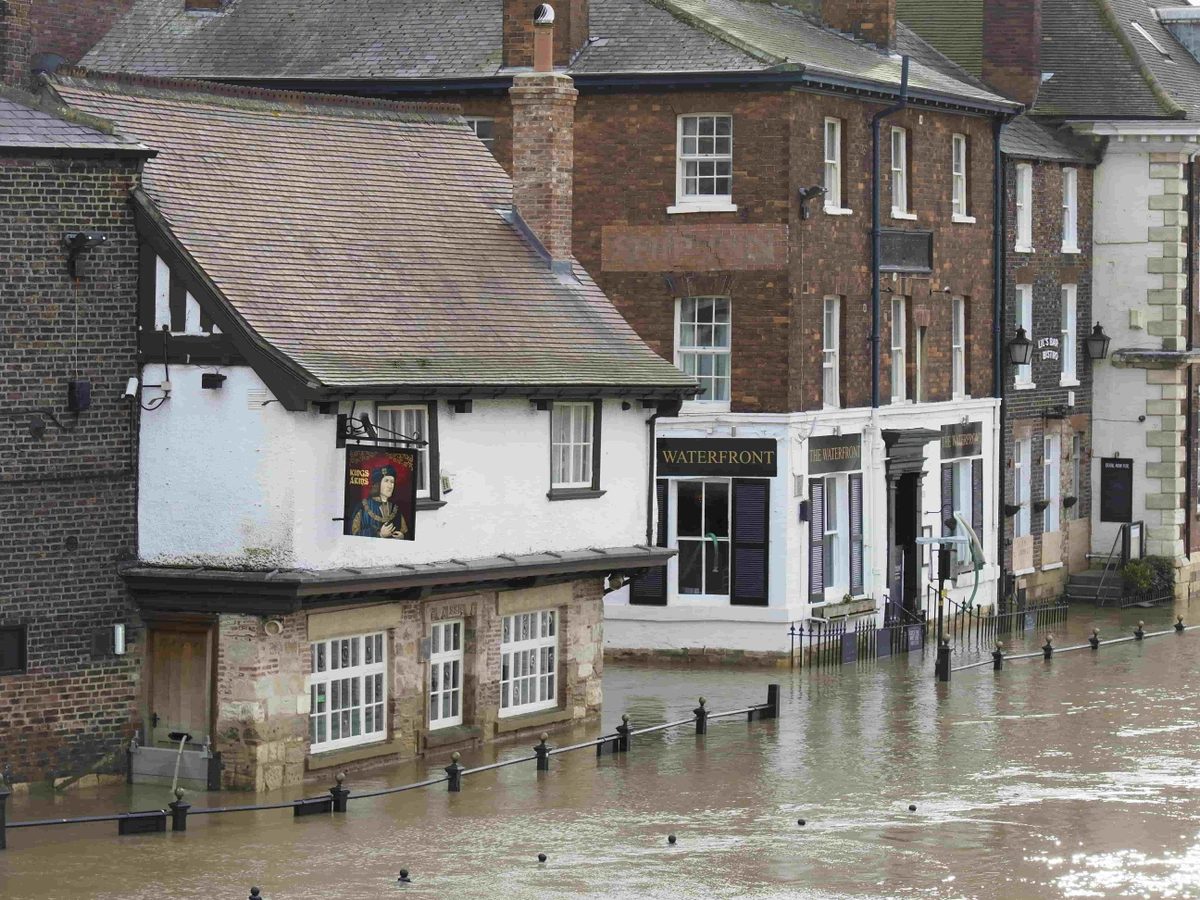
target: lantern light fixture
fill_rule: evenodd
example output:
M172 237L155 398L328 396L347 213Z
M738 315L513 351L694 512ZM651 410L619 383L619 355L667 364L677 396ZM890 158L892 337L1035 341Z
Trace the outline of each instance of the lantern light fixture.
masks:
M1098 321L1091 333L1084 341L1088 357L1093 361L1103 360L1107 357L1110 345L1111 339L1104 331Z
M1011 363L1015 366L1023 366L1031 363L1034 348L1033 343L1028 337L1024 328L1019 327L1015 336L1008 344L1008 352Z

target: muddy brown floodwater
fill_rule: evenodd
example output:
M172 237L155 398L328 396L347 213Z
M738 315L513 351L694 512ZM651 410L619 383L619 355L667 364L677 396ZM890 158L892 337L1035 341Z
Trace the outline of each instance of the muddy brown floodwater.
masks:
M798 897L1195 897L1200 891L1200 630L1068 654L955 674L949 686L932 679L932 653L810 673L608 667L604 678L606 730L627 710L639 727L686 717L702 693L714 711L761 702L771 680L784 685L778 722L715 721L702 739L688 728L640 737L627 757L598 759L586 750L554 757L552 772L536 774L532 762L466 777L462 794L448 795L444 785L351 802L348 815L294 820L288 810L192 817L186 833L117 837L115 823L10 830L8 851L0 852L0 898L241 899L257 884L266 900L363 898ZM9 820L161 807L169 799L164 788L92 789L57 797L14 795ZM1150 631L1170 626L1172 610L1096 611L1075 607L1069 625L1056 627L1056 644L1082 643L1096 623L1106 638L1129 633L1140 617ZM404 784L441 771L439 760L353 775L354 789ZM523 744L483 750L462 762L470 766L529 752ZM198 806L252 802L246 794L190 796ZM558 745L599 734L596 727L553 736ZM395 884L400 867L411 869L413 884ZM1031 633L1025 650L1042 643ZM328 785L308 784L310 796Z

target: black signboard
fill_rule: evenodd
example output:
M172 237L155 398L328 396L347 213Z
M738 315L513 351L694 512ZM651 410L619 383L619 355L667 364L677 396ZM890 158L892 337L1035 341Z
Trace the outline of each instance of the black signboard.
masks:
M932 273L933 235L932 231L923 231L883 228L881 236L881 271Z
M1101 521L1127 523L1132 521L1133 480L1133 460L1129 458L1101 458Z
M965 425L958 424L941 426L940 456L942 460L982 455L982 422L972 422Z
M810 437L807 444L808 456L808 470L810 475L848 471L856 471L862 469L861 448L861 434Z
M415 540L416 450L383 447L346 446L346 457L344 534L353 536L408 540Z
M657 441L657 474L661 476L774 477L777 473L777 441L770 439L689 439L661 438Z

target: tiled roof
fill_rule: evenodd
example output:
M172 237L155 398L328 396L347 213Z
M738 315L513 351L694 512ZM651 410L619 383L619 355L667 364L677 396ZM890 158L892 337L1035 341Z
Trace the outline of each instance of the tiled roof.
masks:
M121 134L156 147L161 153L144 168L143 189L179 243L251 330L325 387L578 386L685 389L695 383L646 347L577 263L577 280L556 276L499 211L512 206L510 179L457 115L418 111L413 105L230 88L208 90L204 85L59 75L51 86L70 107L111 120Z
M73 117L80 121L72 121L60 112L42 110L39 99L7 88L0 90L0 148L28 150L42 149L51 150L128 151L147 153L146 148L135 141L130 141L110 133L112 129L105 123L81 116Z
M1032 112L1045 116L1083 118L1200 118L1200 64L1158 19L1153 8L1176 5L1163 2L1152 4L1142 0L1055 0L1042 7L1042 67L1045 77ZM1169 59L1132 25L1136 23L1169 53Z
M902 22L939 49L957 64L977 77L982 72L983 16L984 0L896 0L896 15Z
M1087 163L1091 159L1077 152L1057 137L1051 129L1034 121L1027 114L1011 120L1003 128L1001 134L1001 150L1010 157L1068 162Z
M502 0L286 0L237 0L218 15L186 13L178 0L141 0L83 60L82 65L95 71L119 71L203 78L450 79L501 75ZM752 71L784 65L801 66L815 77L851 78L895 86L901 76L899 59L829 29L795 9L758 0L590 0L590 41L577 55L568 71L577 75ZM912 89L992 104L1006 101L977 83L965 81L916 60L909 75Z

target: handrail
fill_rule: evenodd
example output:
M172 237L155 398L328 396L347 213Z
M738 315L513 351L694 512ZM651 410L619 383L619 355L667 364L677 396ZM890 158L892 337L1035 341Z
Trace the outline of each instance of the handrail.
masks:
M1103 590L1116 550L1117 544L1121 539L1128 527L1128 523L1121 523L1119 527L1111 549L1102 575L1101 580L1096 592L1096 605L1103 606Z
M6 827L10 829L25 827L74 824L107 821L118 821L123 819L160 817L166 815L166 810L149 810L145 811L69 818L60 818L40 820L27 820L18 822L8 823Z
M1169 634L1174 634L1197 629L1200 625L1169 629L1157 632L1144 632L1141 638L1134 636L1129 636L1099 641L1096 646L1103 646L1128 642L1134 642L1142 639ZM1044 650L1034 652L1002 656L1004 662L1015 660L1033 658L1045 658ZM952 672L961 671L995 664L994 659L986 659L978 662L966 664L952 669ZM1089 643L1060 648L1054 647L1052 652L1057 653L1093 648Z

